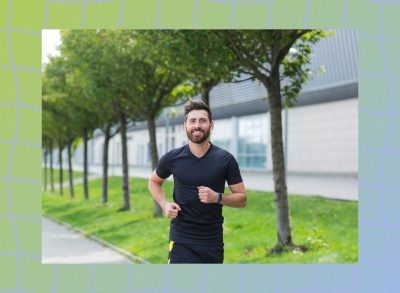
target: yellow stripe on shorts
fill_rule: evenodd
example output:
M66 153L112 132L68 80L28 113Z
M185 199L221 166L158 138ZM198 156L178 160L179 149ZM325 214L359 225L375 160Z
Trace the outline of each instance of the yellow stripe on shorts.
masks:
M170 241L169 244L169 252L171 252L173 248L174 242L175 241ZM168 260L168 264L170 264L170 257Z

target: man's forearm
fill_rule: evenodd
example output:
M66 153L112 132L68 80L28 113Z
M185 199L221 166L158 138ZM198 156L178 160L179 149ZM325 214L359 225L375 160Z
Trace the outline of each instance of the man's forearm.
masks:
M148 188L153 198L160 206L160 207L164 209L164 207L167 202L167 200L164 192L162 186L154 182L150 181L149 180L148 187Z
M224 205L232 207L241 208L246 206L247 198L246 194L244 193L233 193L231 194L223 194L222 197L221 203Z

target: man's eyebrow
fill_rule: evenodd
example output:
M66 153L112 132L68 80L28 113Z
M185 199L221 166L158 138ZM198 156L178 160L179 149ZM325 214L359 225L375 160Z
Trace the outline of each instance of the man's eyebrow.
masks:
M201 118L190 118L187 120L191 121L198 120L205 121L208 119L204 117Z

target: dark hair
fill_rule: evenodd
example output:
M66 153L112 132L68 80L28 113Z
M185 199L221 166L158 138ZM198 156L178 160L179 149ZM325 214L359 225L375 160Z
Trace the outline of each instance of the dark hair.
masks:
M201 100L194 100L190 99L185 105L184 107L185 115L185 122L187 119L188 113L194 110L203 110L207 111L210 122L212 121L212 114L210 109L208 105Z

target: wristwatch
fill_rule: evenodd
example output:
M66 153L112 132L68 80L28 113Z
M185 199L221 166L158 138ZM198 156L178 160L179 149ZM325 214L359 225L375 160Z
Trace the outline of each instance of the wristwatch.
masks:
M222 195L224 195L222 193L218 193L218 203L221 204L223 203L221 203L222 199Z

